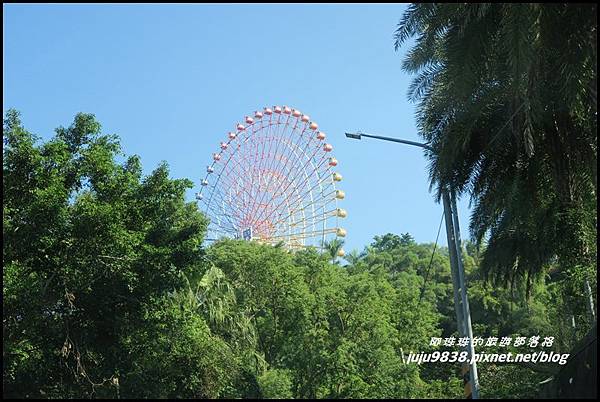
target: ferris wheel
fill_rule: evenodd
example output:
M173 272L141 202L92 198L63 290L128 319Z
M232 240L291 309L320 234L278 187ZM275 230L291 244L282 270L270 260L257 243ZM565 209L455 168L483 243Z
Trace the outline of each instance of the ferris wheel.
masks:
M344 199L345 193L336 186L343 178L340 173L332 171L339 163L331 154L333 146L325 141L326 136L308 116L295 109L285 106L274 106L245 117L244 123L238 123L220 145L220 149L212 155L212 161L206 168L206 175L196 196L210 220L207 237L215 239L224 237L256 241L273 245L281 243L288 249L294 250L312 246L319 248L336 237L346 237L346 230L339 226L340 218L346 218L347 212L338 206L338 201ZM340 249L337 256L344 256L344 250Z

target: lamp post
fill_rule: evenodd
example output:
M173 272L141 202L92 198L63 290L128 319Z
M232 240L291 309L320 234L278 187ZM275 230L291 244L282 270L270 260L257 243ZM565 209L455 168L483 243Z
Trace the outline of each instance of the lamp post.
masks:
M465 397L475 399L479 399L479 386L476 363L472 357L474 353L473 337L468 299L466 289L459 224L455 195L453 191L446 188L442 190L442 196L447 235L454 295L454 305L459 336L468 338L469 342L465 349L469 358L462 366L462 373L465 386ZM345 133L347 138L360 140L364 137L405 144L419 147L432 152L433 148L427 144L406 140L367 134L359 132L355 133Z

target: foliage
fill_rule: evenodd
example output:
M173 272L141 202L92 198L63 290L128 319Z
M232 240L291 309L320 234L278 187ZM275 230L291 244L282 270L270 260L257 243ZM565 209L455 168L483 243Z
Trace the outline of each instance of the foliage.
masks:
M124 373L120 385L121 391L120 396L126 398L175 398L212 399L231 394L239 370L237 358L224 340L211 334L209 327L200 315L196 313L190 305L184 301L169 297L162 297L153 304L144 315L144 324L124 340L123 347L128 351L132 363L129 371Z
M4 122L5 146L3 150L3 297L3 379L5 396L52 397L92 396L104 388L115 388L121 374L132 370L131 357L123 345L141 327L151 330L145 321L146 311L155 299L184 284L182 274L192 274L200 268L197 249L205 233L206 220L194 204L183 202L184 191L192 185L189 180L169 180L167 164L162 164L147 177L142 178L140 160L134 156L119 165L114 158L120 154L117 137L100 133L100 126L92 115L78 114L70 128L58 128L55 137L38 146L36 138L22 127L17 112L10 110Z
M448 187L460 193L469 193L474 205L470 226L472 235L479 245L487 243L481 263L484 274L504 285L524 277L529 285L558 256L560 269L567 270L576 265L596 267L597 130L597 45L597 12L595 4L558 4L466 3L448 4L422 3L411 5L402 18L396 32L396 49L412 37L417 37L402 65L404 70L417 75L409 89L409 98L419 102L417 115L420 132L434 149L429 153L431 185L439 192Z
M331 240L323 242L323 248L329 255L333 264L339 263L337 259L338 255L344 244L344 241L337 237Z
M278 369L272 369L274 370L269 370L263 373L258 379L259 384L263 398L268 399L290 399L293 395L291 391L291 381L289 371Z
M362 252L350 252L343 267L335 257L341 244L331 244L331 253L308 249L289 253L284 248L237 240L224 240L202 246L207 220L194 204L183 201L189 180L171 180L165 163L143 178L139 158L130 157L120 164L114 160L121 155L116 136L103 135L93 115L78 114L70 128L58 128L56 136L42 144L21 126L17 112L8 111L5 121L3 233L3 397L33 398L461 398L463 392L458 363L404 364L404 357L410 353L452 349L430 346L430 338L457 336L448 249L430 244L417 244L410 234L377 236ZM586 305L585 281L596 289L595 275L586 264L559 271L554 261L547 274L528 283L516 280L510 288L490 287L480 266L483 251L467 241L463 252L474 330L477 336L557 336L553 350L567 352L592 323ZM480 364L482 395L492 397L535 397L539 384L549 373L521 365Z

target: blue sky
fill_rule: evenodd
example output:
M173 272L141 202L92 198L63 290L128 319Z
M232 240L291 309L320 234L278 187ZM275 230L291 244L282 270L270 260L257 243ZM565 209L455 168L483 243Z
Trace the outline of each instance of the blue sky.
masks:
M377 234L410 232L418 242L434 242L442 211L429 190L426 159L418 148L372 140L354 141L345 138L344 131L358 131L419 141L414 118L415 106L405 99L411 77L400 69L406 47L395 53L392 34L406 6L402 4L368 5L197 5L3 5L3 110L13 107L21 111L26 128L47 140L57 126L69 126L77 112L94 113L106 132L120 135L124 153L140 155L147 174L162 160L169 162L172 177L188 177L198 186L212 155L229 130L246 115L267 106L287 104L308 114L328 136L344 179L339 187L347 193L340 205L349 212L344 224L348 232L345 250L362 249ZM466 240L469 214L468 200L459 200L462 238ZM443 229L439 243L447 244ZM190 201L196 188L187 194Z

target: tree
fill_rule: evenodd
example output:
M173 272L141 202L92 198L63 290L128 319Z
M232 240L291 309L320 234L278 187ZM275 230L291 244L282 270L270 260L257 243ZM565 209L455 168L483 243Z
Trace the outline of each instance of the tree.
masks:
M396 32L396 49L415 35L417 40L402 64L404 70L417 75L409 89L409 97L418 102L418 123L421 134L434 149L429 153L431 185L439 192L445 188L470 194L474 207L470 225L472 236L481 245L487 238L487 245L482 257L483 272L505 285L524 275L530 285L533 276L541 274L545 265L557 255L564 270L577 265L594 266L596 251L597 138L596 113L596 46L597 34L596 5L548 4L444 4L424 3L411 5L402 18Z
M259 382L262 396L267 399L290 399L294 396L291 391L291 381L289 371L280 369L275 369L273 370L269 370L263 373L259 378Z
M237 240L220 240L205 248L201 246L207 221L194 204L183 201L190 181L169 179L165 163L143 178L138 157L130 157L120 164L114 161L119 152L117 137L104 135L92 115L78 114L70 128L59 128L55 137L39 146L35 137L23 128L15 111L7 113L3 170L4 209L3 224L3 396L57 398L388 398L461 397L462 391L459 364L404 364L403 357L411 352L453 350L429 345L431 336L457 337L447 248L442 247L432 256L434 244L417 244L409 234L378 236L361 254L351 253L344 268L331 259L340 245L332 246L332 255L312 248L291 252L282 247ZM478 250L469 243L464 261L469 287L474 332L480 336L557 335L554 351L567 352L575 335L585 331L586 306L578 302L583 281L590 275L588 267L579 267L567 273L555 271L530 283L531 298L525 300L526 284L517 281L511 289L492 287L485 281ZM482 364L481 384L486 396L534 397L538 382L548 374L548 366L529 366ZM568 323L574 315L579 326L575 334Z
M359 253L357 250L353 250L347 254L344 258L349 264L354 265L362 258L366 255L362 253Z
M156 369L156 384L170 377L168 365L180 365L176 358L138 359L132 357L131 350L148 351L158 349L167 338L148 339L149 345L131 334L157 334L166 325L174 325L172 336L182 340L198 359L206 352L207 362L224 348L212 349L206 345L215 345L207 329L201 329L201 318L183 319L173 308L158 312L152 309L164 308L155 301L186 284L185 276L193 276L203 269L198 252L208 222L193 203L184 203L184 191L191 186L190 180L169 180L167 164L162 164L144 179L139 159L133 155L119 165L114 158L121 153L116 136L101 134L100 124L90 114L78 114L70 127L57 129L55 137L38 146L36 138L23 127L16 111L10 110L4 120L3 179L3 374L4 396L21 397L79 397L129 395L146 380L126 373ZM205 374L189 372L194 389L163 391L170 397L189 395L220 395L223 383L199 380ZM177 381L186 382L182 372Z
M136 327L123 343L123 349L128 351L131 361L131 367L121 375L119 397L128 398L182 398L209 399L238 396L235 388L241 367L239 362L232 349L223 339L212 334L206 322L195 309L195 305L184 298L164 296L149 304L144 316L144 324Z
M332 264L338 264L337 258L339 255L345 242L345 241L336 237L332 240L323 242L323 248L327 253L330 256Z
M390 233L385 234L387 235L381 236L374 236L374 242L370 245L379 251L389 251L393 249L398 247L402 243L402 239L397 235Z

